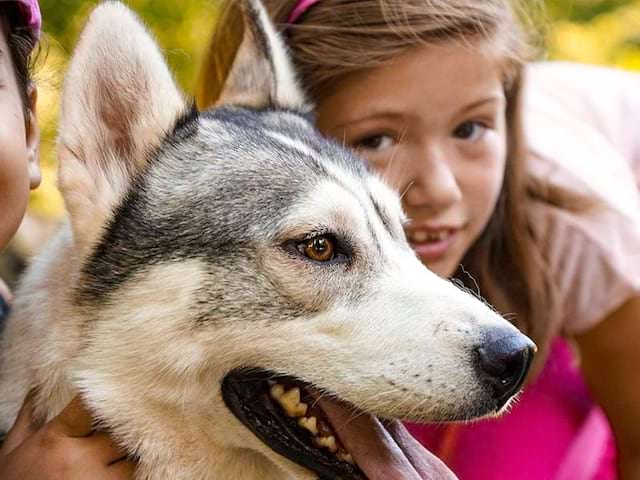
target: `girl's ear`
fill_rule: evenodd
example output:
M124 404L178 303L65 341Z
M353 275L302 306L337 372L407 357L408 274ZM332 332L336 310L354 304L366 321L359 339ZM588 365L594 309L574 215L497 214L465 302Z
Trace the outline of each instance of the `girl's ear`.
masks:
M200 70L195 93L197 108L202 111L215 106L234 105L256 109L272 107L308 111L310 107L298 83L285 46L268 16L267 11L259 0L227 0L208 47Z
M37 96L37 89L33 83L28 86L29 110L26 120L26 143L28 151L29 178L30 182L30 188L34 189L38 187L41 181L40 156L39 145L40 147L40 131L37 124L36 110Z

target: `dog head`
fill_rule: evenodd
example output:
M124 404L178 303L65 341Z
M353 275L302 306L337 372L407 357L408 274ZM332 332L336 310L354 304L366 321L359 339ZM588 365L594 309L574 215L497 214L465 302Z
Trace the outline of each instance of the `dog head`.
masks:
M258 1L235 2L224 15L226 32L213 47L220 49L226 37L239 52L236 57L216 60L225 81L212 84L217 107L199 114L185 103L155 43L131 12L118 3L105 3L94 11L77 47L65 84L60 132L60 183L70 215L76 253L70 299L82 331L68 367L69 376L108 428L141 460L141 469L151 478L184 475L202 479L218 471L221 478L267 478L267 471L303 478L357 478L361 473L318 423L343 409L369 413L386 419L433 420L466 419L499 412L521 385L533 352L533 344L481 301L424 268L405 241L400 200L358 157L316 133L284 48ZM324 412L310 405L324 395Z

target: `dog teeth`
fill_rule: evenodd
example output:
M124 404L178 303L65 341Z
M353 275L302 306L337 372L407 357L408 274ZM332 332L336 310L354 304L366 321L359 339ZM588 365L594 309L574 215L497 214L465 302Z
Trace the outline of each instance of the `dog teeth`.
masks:
M287 390L285 386L281 384L273 384L269 391L270 397L278 403L282 408L287 416L297 419L297 425L311 433L313 442L317 447L326 449L335 455L338 460L350 463L355 464L354 460L351 454L343 449L342 444L338 445L338 441L330 428L323 419L315 416L305 417L308 410L307 404L300 402L301 396L300 388L296 387Z
M283 385L278 384L271 386L270 393L271 397L279 403L289 417L303 417L306 413L308 408L306 404L300 402L300 390L297 386L285 392Z
M270 391L270 395L274 400L278 400L282 397L285 392L285 389L283 385L279 384L275 384L271 387Z
M300 427L306 429L314 435L318 435L317 421L317 417L300 417L297 422Z
M350 453L342 451L339 451L336 456L338 460L340 460L351 464L355 464L353 457Z
M336 453L338 450L335 437L332 435L324 436L314 437L314 441L319 447L323 447L328 449L331 453Z

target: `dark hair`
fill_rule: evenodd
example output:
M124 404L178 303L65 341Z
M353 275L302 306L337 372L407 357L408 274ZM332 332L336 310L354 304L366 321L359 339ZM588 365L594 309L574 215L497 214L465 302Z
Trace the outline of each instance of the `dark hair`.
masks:
M28 94L29 85L33 82L32 75L32 58L36 56L33 54L37 41L31 30L23 25L22 15L17 4L10 2L6 4L3 2L0 6L0 24L1 28L6 35L7 42L14 70L19 93L23 104L23 109L25 116L29 114L30 109L29 92Z

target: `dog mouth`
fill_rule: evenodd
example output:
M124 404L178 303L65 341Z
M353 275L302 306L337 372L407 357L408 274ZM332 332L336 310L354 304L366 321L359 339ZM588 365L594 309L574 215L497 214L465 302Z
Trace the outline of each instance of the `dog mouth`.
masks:
M320 480L357 480L374 479L397 480L409 478L419 478L433 480L450 480L455 478L446 465L418 443L398 421L382 420L301 380L260 369L243 369L230 372L222 381L222 395L225 403L235 416L265 444L275 452L317 474Z
M367 478L357 464L353 456L337 435L326 414L319 406L317 400L320 394L313 387L297 379L261 370L238 370L227 375L222 384L222 394L225 403L232 413L264 443L279 454L319 475L320 479L348 479L363 480Z

